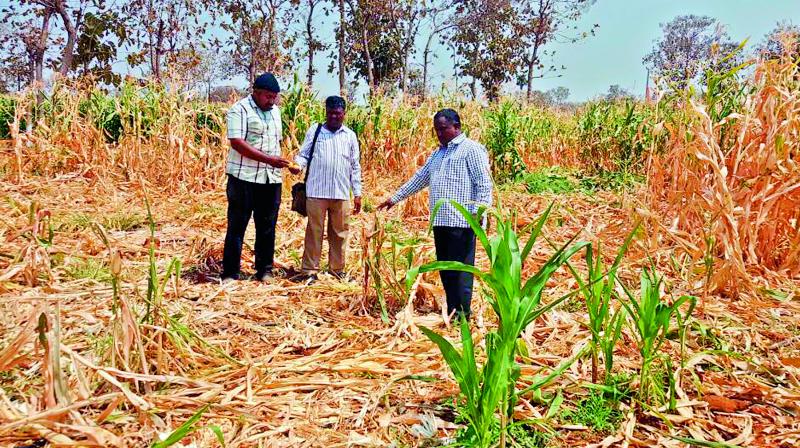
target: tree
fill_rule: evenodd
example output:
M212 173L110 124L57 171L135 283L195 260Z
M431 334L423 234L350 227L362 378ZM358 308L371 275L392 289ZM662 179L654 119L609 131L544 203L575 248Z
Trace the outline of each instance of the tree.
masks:
M73 63L73 69L77 71L78 76L90 76L103 83L116 85L120 82L121 76L113 71L113 65L117 60L119 47L126 42L127 32L124 22L117 12L99 10L86 12L77 42Z
M346 76L345 61L346 53L345 49L346 41L346 25L345 0L338 0L339 18L339 26L337 31L338 47L338 69L340 92L341 97L347 97L346 86Z
M767 59L774 59L779 58L785 55L796 57L800 56L800 26L784 22L778 24L771 32L766 35L763 41L756 49L757 55Z
M77 34L73 12L79 21L86 2L79 2L74 11L67 4L65 0L18 0L10 3L3 11L4 20L11 24L11 28L15 30L14 37L23 42L29 65L29 82L42 81L48 51L56 46L61 46L59 61L53 60L62 76L70 71ZM67 34L66 42L60 37L54 39L51 33L53 25L59 18Z
M569 89L563 86L560 86L555 88L548 90L546 94L550 100L552 104L561 105L567 102L569 97L570 93Z
M307 58L307 83L309 88L313 89L313 77L315 73L314 64L314 58L317 51L323 51L327 46L317 38L317 30L314 25L315 14L319 12L324 6L324 0L303 0L305 18L304 38L306 47L305 54ZM322 11L327 15L327 11Z
M605 95L605 99L609 101L617 101L621 100L630 99L634 97L628 90L624 88L617 84L614 84L609 86L607 93Z
M251 85L259 73L266 71L280 74L287 69L291 61L289 51L295 43L287 31L296 18L296 12L300 0L221 0L225 11L231 17L231 22L223 22L223 28L231 33L228 43L230 60L237 72L245 75Z
M31 72L28 57L23 42L19 38L19 34L12 31L9 22L0 23L0 35L8 36L7 44L0 48L0 89L4 92L15 90L21 90L26 83L29 82Z
M349 31L345 36L346 47L348 50L346 58L352 70L359 76L366 80L371 93L379 86L393 84L399 79L402 68L402 44L401 31L393 26L392 6L380 0L347 0L348 10L348 20L345 25Z
M130 37L129 43L135 46L136 50L128 56L128 61L131 66L146 64L150 74L158 81L162 79L164 67L188 47L193 37L197 34L200 27L199 18L205 4L201 1L185 0L128 0L122 11Z
M514 72L516 51L519 46L513 36L513 24L516 19L512 4L504 0L458 0L455 15L456 24L451 37L460 60L457 65L460 73L471 78L470 89L473 99L477 97L477 83L480 83L489 101L495 101L499 96L503 84L511 79Z
M25 58L27 68L26 82L41 82L44 77L44 70L49 67L64 77L78 69L80 75L98 71L102 72L104 80L109 80L111 71L110 65L116 58L116 45L113 41L124 41L124 28L120 26L116 13L112 13L104 0L87 0L70 2L66 0L19 0L11 3L1 13L14 31L8 33L12 41L8 45L17 47L14 57L18 69Z
M599 25L595 24L588 32L578 33L576 22L589 7L594 4L596 0L515 0L514 7L517 12L517 19L515 25L515 34L520 50L517 70L526 75L526 97L531 100L532 94L533 80L544 76L560 69L553 65L547 66L542 62L542 56L548 56L545 46L554 41L566 41L575 42L594 34L595 30Z
M420 93L423 99L426 97L428 89L428 70L433 43L435 39L443 33L457 25L450 15L453 3L445 1L431 6L426 15L427 19L427 28L429 32L426 41L423 51L422 74Z
M407 89L407 84L409 79L410 59L415 49L415 44L423 18L428 14L430 9L424 0L397 0L399 1L388 2L389 9L390 25L399 41L399 51L402 63L399 85L400 91L404 94Z
M670 82L674 83L679 89L686 89L707 68L720 70L738 63L738 58L726 58L726 56L734 52L738 45L730 39L724 28L717 20L707 16L684 15L677 17L667 24L661 24L663 35L657 42L651 53L646 56L643 61L647 67L652 69L655 74Z

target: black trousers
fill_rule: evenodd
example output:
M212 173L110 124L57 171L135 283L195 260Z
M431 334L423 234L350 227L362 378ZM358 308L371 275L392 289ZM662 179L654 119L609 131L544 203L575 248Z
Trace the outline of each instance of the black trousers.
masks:
M227 277L238 278L240 270L242 245L245 231L252 215L256 232L254 249L256 275L260 276L272 270L274 258L276 224L281 200L282 184L260 184L244 181L228 174L226 193L228 201L227 220L227 229L224 248L223 261L223 278Z
M446 227L435 226L433 230L436 253L438 261L457 261L474 266L476 242L475 232L470 228ZM449 315L452 311L469 316L472 296L473 280L473 274L456 271L440 271L440 277L445 290Z

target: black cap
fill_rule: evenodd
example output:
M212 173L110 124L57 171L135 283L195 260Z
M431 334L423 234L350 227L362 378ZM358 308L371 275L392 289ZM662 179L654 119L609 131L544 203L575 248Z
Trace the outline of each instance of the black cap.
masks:
M264 73L257 77L254 82L253 87L255 89L267 90L276 93L280 93L280 88L277 80L273 74L269 73Z

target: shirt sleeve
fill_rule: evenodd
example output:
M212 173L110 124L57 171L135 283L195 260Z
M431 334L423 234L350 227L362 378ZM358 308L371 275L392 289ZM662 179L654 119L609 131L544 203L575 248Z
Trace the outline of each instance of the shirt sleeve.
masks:
M277 135L276 136L278 143L278 147L280 148L281 143L283 140L283 133L282 118L280 110L277 106L273 106L276 113L276 118L275 116L276 124L276 131Z
M424 166L417 171L412 178L403 185L400 188L391 199L391 204L396 204L416 193L426 187L430 185L430 167L433 159L436 154L436 152L429 157Z
M357 136L353 133L351 136L351 152L350 156L351 160L350 178L352 191L355 197L360 197L362 194L362 185L360 159L360 150Z
M315 126L310 126L308 129L300 150L295 158L295 162L303 169L307 167L310 153L311 147L316 130L319 125Z
M246 138L247 124L247 116L246 112L241 104L235 104L227 113L226 117L227 125L227 139L233 139L235 138L242 139Z
M473 187L474 195L473 199L478 205L492 206L492 191L493 187L487 151L483 146L477 146L471 151L466 160L471 182Z

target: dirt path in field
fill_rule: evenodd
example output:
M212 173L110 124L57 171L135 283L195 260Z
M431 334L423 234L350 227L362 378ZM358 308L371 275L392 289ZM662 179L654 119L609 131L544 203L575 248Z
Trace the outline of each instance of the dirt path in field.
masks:
M105 446L147 447L159 435L166 436L210 402L186 446L219 447L216 431L224 438L226 446L433 446L456 433L452 398L458 391L438 351L418 330L420 324L452 336L458 334L442 321L441 290L434 275L420 283L415 300L405 306L390 307L390 323L383 323L373 292L365 299L362 285L362 229L372 229L374 214L363 214L354 220L349 244L349 272L358 280L347 284L325 277L309 288L280 278L266 285L250 280L221 285L217 281L225 223L224 189L202 194L172 194L151 197L157 223L157 271L162 280L173 256L183 261L182 281L163 281L162 313L152 323L140 324L147 311L148 232L142 193L133 184L93 182L73 177L3 186L0 214L0 446L21 446L42 438L62 444L89 440ZM547 422L555 433L551 446L686 446L673 437L726 441L734 446L796 446L800 443L800 306L798 289L773 291L771 297L703 297L687 343L686 365L674 375L679 379L677 411L662 409L630 411L629 402L622 405L618 430L598 432L559 416ZM604 252L611 255L632 226L635 200L625 195L556 197L557 211L546 229L555 244L583 231L581 239L604 242ZM579 352L589 337L580 302L570 300L530 327L523 338L531 354L521 369L523 377L540 373ZM675 295L697 292L692 287L700 275L668 246L648 241L647 252L669 278L669 287ZM396 210L382 222L398 238L422 237L415 250L420 260L431 259L432 243L425 232L424 210ZM285 268L297 267L305 224L286 208L280 213L277 259ZM545 389L545 399L564 389L564 410L574 408L588 390L583 386L591 377L588 361L575 363L563 376ZM517 207L521 226L528 222L552 200L506 190L500 198ZM29 204L48 212L54 229L53 243L36 242ZM102 223L112 251L121 253L121 280L118 301L114 300L108 249L91 223ZM631 338L625 334L616 354L618 373L635 373L639 360ZM476 337L496 327L485 300L476 300ZM643 259L644 244L632 250L622 277L635 285ZM543 418L549 405L532 399L519 404L517 419ZM548 286L548 299L577 287L567 272L559 272ZM375 205L384 196L389 186L367 190L376 192L366 200ZM664 349L679 361L680 344L670 340ZM534 253L534 260L545 261L551 250L539 246ZM252 253L246 249L243 266L250 269ZM45 333L36 329L42 315L46 318ZM40 280L37 286L26 285L26 277ZM39 213L39 222L47 223L48 213Z

